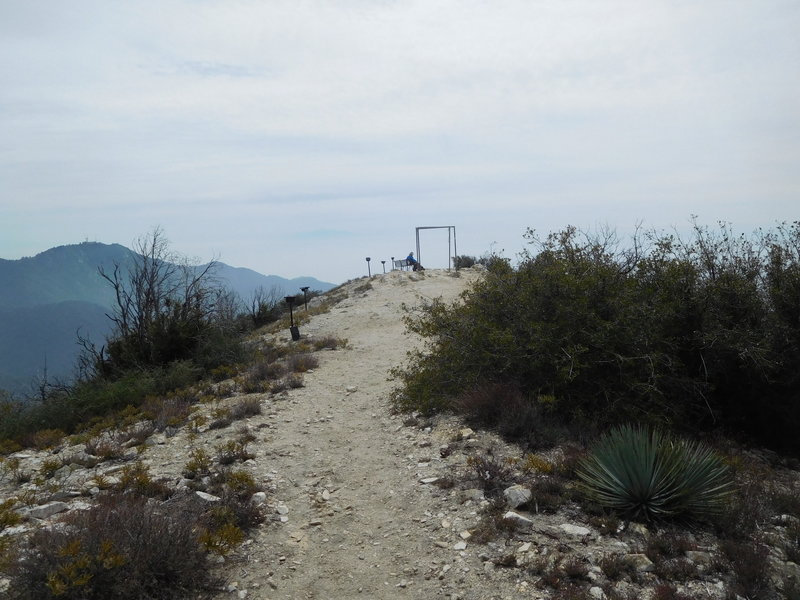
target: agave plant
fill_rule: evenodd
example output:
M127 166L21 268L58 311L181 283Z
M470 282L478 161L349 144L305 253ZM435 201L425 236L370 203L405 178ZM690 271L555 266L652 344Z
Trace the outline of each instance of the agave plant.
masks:
M601 437L578 467L577 474L587 495L602 506L628 514L634 518L654 519L681 516L697 518L713 515L721 510L725 500L732 490L732 480L728 468L714 452L701 444L671 437L660 430L639 426L625 425L616 428Z

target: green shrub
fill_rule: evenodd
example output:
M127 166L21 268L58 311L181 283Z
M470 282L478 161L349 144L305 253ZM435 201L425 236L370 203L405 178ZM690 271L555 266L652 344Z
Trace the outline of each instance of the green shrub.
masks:
M13 508L16 503L16 499L9 499L0 502L0 533L2 533L4 529L17 525L23 521L22 517L20 514L13 510Z
M628 514L635 518L653 519L683 516L690 517L706 517L720 512L731 491L731 479L727 468L719 457L700 444L672 438L658 431L644 427L620 426L601 437L581 463L577 473L583 484L583 489L588 497L602 506Z
M147 466L140 462L136 462L125 466L122 470L119 476L119 481L116 486L116 490L121 493L128 493L142 497L166 499L170 497L174 494L174 490L167 485L164 480L154 480Z
M183 470L183 475L189 479L193 479L199 475L205 475L209 474L213 463L211 456L202 448L191 449L189 455L190 459L186 464Z
M31 535L19 557L7 568L11 582L7 592L9 600L96 600L107 598L122 600L146 598L163 599L210 596L219 584L212 574L205 554L198 540L197 524L201 517L200 507L186 498L172 503L152 504L144 498L130 495L101 496L97 505L86 511L75 511L66 516L66 527L38 529Z
M234 440L230 440L224 443L220 444L214 446L217 455L217 459L221 465L229 465L237 461L245 461L253 458L256 456L247 450L247 442Z
M458 412L465 415L470 422L477 425L494 429L506 439L517 442L532 448L548 448L574 436L564 424L547 414L546 402L526 397L515 385L506 383L482 383L456 397L452 402L452 407Z
M392 374L399 383L392 396L396 409L430 412L453 408L476 388L500 383L518 388L529 405L551 418L578 427L602 428L629 421L701 432L725 429L783 450L800 452L800 407L795 398L800 379L800 221L749 237L737 236L723 223L717 232L698 226L687 240L654 232L638 235L625 250L611 233L586 234L569 227L540 241L532 231L527 235L537 252L523 252L516 267L499 257L487 261L487 272L454 304L436 300L405 317L408 328L429 342Z

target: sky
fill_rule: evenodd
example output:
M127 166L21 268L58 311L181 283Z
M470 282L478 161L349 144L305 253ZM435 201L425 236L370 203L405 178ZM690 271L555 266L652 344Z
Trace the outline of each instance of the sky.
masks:
M0 259L28 257L54 246L90 241L127 245L160 226L176 253L286 277L311 276L334 284L367 274L367 255L372 271L416 248L415 227L454 226L459 254L501 253L511 259L527 245L522 235L529 226L542 234L572 225L582 228L611 227L624 237L636 227L687 230L694 214L702 225L728 221L740 233L798 219L800 189L800 3L795 0L259 0L0 0ZM421 259L427 267L447 267L448 229L421 233Z

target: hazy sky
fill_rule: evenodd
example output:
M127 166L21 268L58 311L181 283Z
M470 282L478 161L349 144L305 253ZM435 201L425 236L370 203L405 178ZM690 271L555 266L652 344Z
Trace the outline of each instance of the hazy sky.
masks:
M161 225L176 252L289 277L311 275L334 283L366 274L366 255L379 270L381 260L413 250L415 226L455 225L460 253L479 255L493 248L512 258L524 245L522 233L529 226L543 232L573 224L582 227L608 224L624 235L640 221L652 228L686 228L693 213L704 223L729 220L739 232L800 217L800 5L797 0L408 0L156 0L0 0L0 257L13 259L84 240L126 244ZM433 267L447 263L447 233L423 235L422 259Z

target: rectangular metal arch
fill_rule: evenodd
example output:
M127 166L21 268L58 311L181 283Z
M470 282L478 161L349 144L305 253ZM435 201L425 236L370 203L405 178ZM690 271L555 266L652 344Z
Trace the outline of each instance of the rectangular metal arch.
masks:
M422 263L420 247L420 230L433 229L448 229L448 270L450 270L453 262L453 257L457 255L456 231L455 226L424 226L420 227L416 227L416 244L417 260ZM452 239L452 248L453 252L451 252L451 237Z

